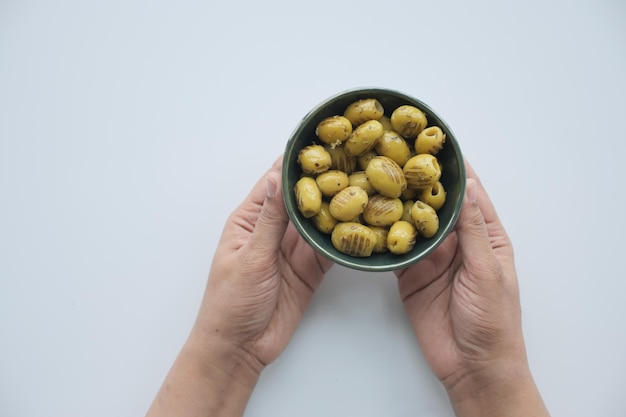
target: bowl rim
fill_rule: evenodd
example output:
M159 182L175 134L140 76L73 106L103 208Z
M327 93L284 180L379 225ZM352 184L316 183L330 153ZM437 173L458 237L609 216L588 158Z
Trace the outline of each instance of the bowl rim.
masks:
M325 257L335 263L352 269L373 272L380 272L400 270L418 262L431 253L445 240L456 225L465 196L466 182L466 171L463 154L452 130L442 117L427 104L416 98L394 89L375 87L356 87L339 92L318 103L297 123L290 136L285 147L282 169L282 191L286 210L291 221L298 232L311 247ZM287 204L288 199L293 200L288 179L289 165L294 156L294 149L297 136L311 119L328 106L353 94L378 96L383 95L390 95L397 99L416 104L421 109L438 119L440 127L447 133L446 144L454 148L454 153L458 158L460 195L455 202L450 220L442 225L442 229L435 237L428 239L428 244L418 253L413 256L407 257L398 256L398 261L378 265L374 264L367 264L368 257L360 258L347 255L338 255L329 251L311 235L303 223L310 220L297 215L290 210Z

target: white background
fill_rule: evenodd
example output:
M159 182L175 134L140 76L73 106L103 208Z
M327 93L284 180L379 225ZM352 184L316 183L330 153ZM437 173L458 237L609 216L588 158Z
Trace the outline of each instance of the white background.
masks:
M524 316L524 328L532 370L553 417L625 416L624 382L626 343L625 205L626 3L620 0L498 2L494 1L265 1L261 2L161 1L0 0L0 415L9 417L60 416L143 416L188 333L198 307L214 251L226 217L281 152L296 123L317 103L345 89L361 86L391 87L426 101L449 123L492 197L515 245ZM247 416L452 416L445 394L425 363L402 310L393 274L367 274L336 267L327 276L286 352L264 372L247 410Z

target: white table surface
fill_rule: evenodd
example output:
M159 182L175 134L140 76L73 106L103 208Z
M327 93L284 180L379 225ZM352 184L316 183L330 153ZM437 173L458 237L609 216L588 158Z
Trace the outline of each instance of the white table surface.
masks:
M226 217L279 154L296 123L316 104L339 91L363 85L394 88L426 101L452 126L466 155L483 180L513 240L520 280L525 335L533 374L554 417L625 416L624 382L626 342L625 203L626 3L619 0L497 2L425 1L296 2L106 1L0 1L0 415L10 417L57 416L137 416L145 413L189 330L197 310L211 260ZM247 416L453 416L444 393L424 362L400 304L393 274L363 274L337 266L328 274L287 350L263 375L248 407Z

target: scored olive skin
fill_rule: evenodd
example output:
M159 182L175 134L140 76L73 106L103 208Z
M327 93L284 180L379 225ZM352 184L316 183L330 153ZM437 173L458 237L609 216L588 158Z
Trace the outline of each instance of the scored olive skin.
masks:
M344 172L339 170L328 170L318 175L315 180L323 196L332 197L340 191L345 188L349 185L348 175Z
M332 160L328 151L322 145L309 145L299 151L297 160L303 172L310 175L318 174L327 171L331 166Z
M387 237L387 246L389 251L397 255L405 254L411 251L415 245L417 237L417 232L415 227L412 223L401 220L396 222L390 227Z
M363 218L367 224L378 226L388 226L401 219L404 209L402 200L399 198L388 197L378 194L370 198L363 212Z
M423 153L427 153L435 155L443 148L445 142L446 136L440 127L436 126L432 126L426 128L420 132L415 140L414 146L416 153L420 154Z
M392 112L390 119L393 129L399 134L405 138L410 139L415 139L418 135L427 125L427 119L425 114L421 110L414 106L410 105L401 105Z
M441 168L437 159L434 155L428 154L418 154L408 160L402 169L406 180L408 188L421 189L428 188L441 179Z
M294 190L296 198L296 202L298 209L305 218L310 218L320 211L322 203L322 194L315 180L310 177L302 177L295 183Z
M310 218L317 229L321 232L326 234L330 234L339 221L330 214L329 203L326 201L322 201L320 211Z
M439 219L435 209L425 203L418 200L413 206L411 213L413 224L416 228L420 236L427 238L433 237L437 232L439 228Z
M445 204L446 198L446 192L441 182L437 181L429 187L418 191L418 199L434 208L437 212Z
M331 164L330 169L333 169L342 171L349 175L355 170L357 163L357 158L353 156L348 156L342 147L330 148L332 147L325 147L326 150L329 154L331 158Z
M402 167L411 156L411 151L407 142L398 133L391 131L385 131L381 137L377 142L375 149L376 153L379 155L388 157Z
M363 123L354 130L348 139L344 142L343 147L346 154L350 156L358 156L370 151L374 148L379 138L383 135L384 131L381 123L376 120L370 120Z
M321 121L317 126L315 132L317 136L323 143L336 147L346 140L351 134L353 129L350 120L343 116L336 115L327 118Z
M354 128L370 120L377 120L384 116L384 109L381 103L377 100L373 98L369 98L352 102L345 110L343 116L350 120Z
M390 158L383 156L375 156L369 163L365 171L372 186L381 194L388 197L400 197L402 193L407 187L407 181L401 167Z
M366 191L357 186L348 186L336 194L331 200L329 206L330 212L332 216L341 221L347 222L361 214L368 202L369 198Z
M336 225L331 234L331 241L334 247L339 251L346 254L357 257L367 257L371 255L376 244L377 240L376 236L372 229L360 223L348 222L344 222Z

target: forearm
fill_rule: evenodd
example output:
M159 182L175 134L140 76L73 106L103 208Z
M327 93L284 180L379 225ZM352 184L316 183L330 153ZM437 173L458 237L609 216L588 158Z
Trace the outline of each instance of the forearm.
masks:
M226 346L211 342L201 342L192 336L185 344L167 376L146 417L162 417L166 416L189 417L238 417L243 415L250 396L259 376L259 371Z
M514 371L507 371L499 378L494 378L490 384L478 383L466 383L448 392L456 417L549 417L549 413L545 405L529 370L522 369Z

